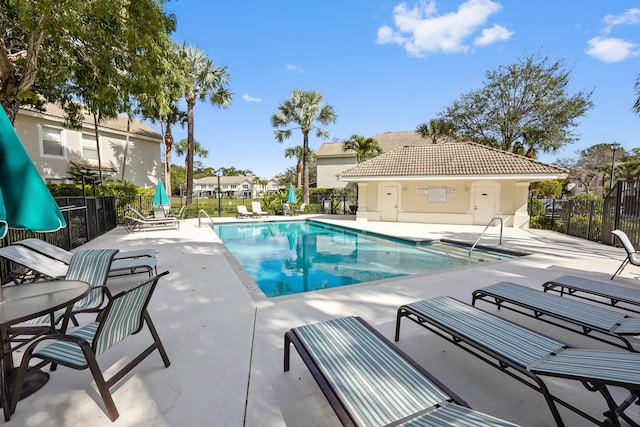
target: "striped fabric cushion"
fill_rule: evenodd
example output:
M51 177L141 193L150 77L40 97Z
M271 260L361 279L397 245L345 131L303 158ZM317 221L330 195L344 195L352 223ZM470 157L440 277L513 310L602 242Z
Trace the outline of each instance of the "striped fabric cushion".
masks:
M538 290L508 282L502 282L480 289L493 296L498 296L519 303L540 309L544 312L561 315L582 324L602 329L607 331L611 330L626 317L624 313L600 306L598 306L573 299L564 298ZM640 328L634 332L640 334Z
M442 427L446 426L455 427L516 427L517 425L499 419L473 410L468 408L453 404L449 404L397 425L400 427Z
M64 280L76 280L88 283L91 288L104 286L108 277L109 272L113 257L119 251L115 249L103 249L98 250L82 250L75 253L72 258ZM103 302L103 290L100 288L90 290L86 296L74 304L73 311L78 311L99 308ZM29 325L47 324L51 321L49 315L45 315L38 318L32 319L25 323ZM54 320L57 324L65 313L65 309L54 312Z
M615 351L591 350L569 348L555 356L542 361L531 368L532 372L543 375L556 376L564 378L588 379L599 380L609 384L629 385L636 390L640 382L640 353Z
M100 322L93 322L68 334L82 338L94 349L96 357L139 329L141 325L142 311L146 300L154 284L154 280L150 280L143 285L137 285L128 290L113 297L110 308L105 317L101 321L102 327L98 336L96 334ZM51 360L78 367L86 366L86 360L79 346L74 343L63 341L56 341L34 352L34 356Z
M307 349L343 404L359 425L368 426L384 425L411 415L430 407L447 401L450 397L352 316L294 328L295 333Z
M86 366L87 363L83 353L79 346L74 343L65 341L56 341L32 353L33 356L66 364L80 368ZM98 322L93 322L68 334L82 338L91 345L99 324Z
M95 352L96 356L102 353L111 347L136 331L141 327L142 313L146 299L151 291L154 281L150 280L143 285L134 288L128 291L124 296L114 299L107 316L103 321L103 328L95 344Z
M522 366L527 365L564 348L564 344L517 325L508 321L446 296L440 296L406 305L429 319L433 319L454 330L459 334L496 352Z

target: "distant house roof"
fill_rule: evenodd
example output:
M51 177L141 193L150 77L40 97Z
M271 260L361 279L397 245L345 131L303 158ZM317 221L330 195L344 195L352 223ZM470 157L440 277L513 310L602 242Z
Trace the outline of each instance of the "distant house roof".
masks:
M402 131L398 132L386 132L372 136L378 143L383 153L402 146L411 145L421 145L432 144L431 138L425 138L413 131ZM334 142L332 143L323 143L317 150L316 155L320 157L355 157L355 152L352 150L343 151L343 142Z
M519 178L540 179L553 179L566 176L568 170L531 159L512 153L470 142L447 142L445 143L406 146L397 148L357 165L338 174L339 180L348 181L386 179L393 177L405 179L446 178L468 179L470 177L512 177L516 174Z
M243 176L240 175L236 176L220 176L220 185L240 184L244 182L253 182L255 178L254 176ZM218 176L209 176L207 177L197 179L193 179L195 184L218 184Z
M162 135L157 132L140 120L133 118L130 123L130 133L135 135L142 136L158 140L162 140ZM64 120L67 115L59 105L51 103L47 103L43 112L31 106L21 107L21 110L33 114L40 114L52 117L57 119ZM120 115L116 119L105 121L98 124L102 128L110 129L122 132L127 132L127 116ZM83 124L89 127L94 127L93 117L88 114L84 114Z

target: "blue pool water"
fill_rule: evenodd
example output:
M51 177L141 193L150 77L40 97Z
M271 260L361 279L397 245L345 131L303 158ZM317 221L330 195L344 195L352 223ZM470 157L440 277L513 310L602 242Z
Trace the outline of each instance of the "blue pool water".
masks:
M274 222L215 225L214 230L234 257L267 297L273 297L347 285L445 269L457 268L471 264L510 258L515 255L478 249L474 250L472 259L468 258L468 247L438 242L419 244L311 221L291 221L287 222Z

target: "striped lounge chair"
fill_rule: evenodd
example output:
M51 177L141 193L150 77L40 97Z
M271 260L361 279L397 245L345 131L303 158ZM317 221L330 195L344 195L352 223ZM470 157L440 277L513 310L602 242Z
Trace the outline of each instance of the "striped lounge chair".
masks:
M611 305L630 312L640 313L640 289L627 287L613 284L609 282L604 282L571 275L564 275L548 281L542 285L544 292L556 292L563 296L568 295L599 303Z
M558 403L597 425L620 425L619 417L634 426L639 425L623 411L640 395L640 353L621 351L587 350L572 348L566 344L447 296L441 296L401 306L397 314L395 340L399 340L401 319L406 318L433 332L526 385L542 393L558 426L565 426L557 407ZM544 381L544 376L579 381L590 391L598 391L605 400L607 407L604 421L551 393ZM630 394L621 404L616 403L609 390L609 385L629 390Z
M15 411L31 359L39 359L38 367L50 362L54 365L60 365L79 370L90 369L99 392L104 402L110 420L117 420L119 414L110 392L113 386L137 365L156 349L160 354L166 368L170 362L147 310L150 299L159 279L169 272L164 272L113 296L109 292L104 286L104 293L108 296L109 302L95 321L68 334L54 334L41 337L30 345L26 350L17 373L11 401L10 413ZM130 335L140 332L146 322L154 342L129 363L106 381L96 359L100 355Z
M157 269L154 249L142 249L131 251L121 251L117 252L111 265L109 273L111 276L133 274L140 272L146 272L150 278ZM14 245L22 246L46 256L52 259L63 263L69 265L72 257L74 253L39 239L33 238L27 239L15 242Z
M348 426L441 426L477 427L486 426L515 426L513 424L470 409L464 401L407 356L359 317L346 317L293 328L285 334L284 361L284 371L290 371L290 345L293 344L330 403L343 425Z
M476 305L476 301L484 301L515 312L531 317L612 345L634 351L634 347L629 338L640 334L640 317L632 317L620 311L572 299L564 298L535 289L508 282L501 282L472 292L472 305Z

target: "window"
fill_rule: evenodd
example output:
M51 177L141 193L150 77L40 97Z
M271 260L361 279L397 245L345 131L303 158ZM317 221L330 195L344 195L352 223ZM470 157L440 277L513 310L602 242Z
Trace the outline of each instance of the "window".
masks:
M83 158L86 160L91 160L98 161L98 155L97 151L95 135L83 134L82 137L82 148Z
M237 185L236 184L232 184L231 183L230 188L235 190L237 187Z
M62 129L56 129L56 128L41 126L41 134L42 150L43 156L64 157L64 149L62 139Z
M247 190L249 189L249 185L247 184L243 184L242 187L243 190Z

